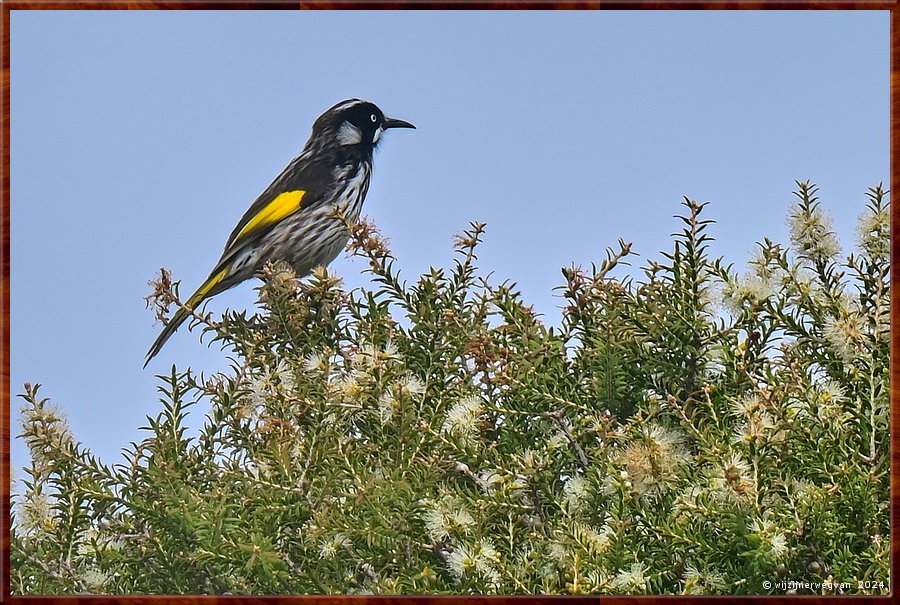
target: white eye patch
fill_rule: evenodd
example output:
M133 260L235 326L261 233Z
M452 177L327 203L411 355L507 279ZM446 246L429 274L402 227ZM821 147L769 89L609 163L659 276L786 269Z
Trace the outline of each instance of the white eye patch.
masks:
M360 143L362 140L362 133L358 128L348 121L344 121L338 131L337 136L338 142L342 145L352 145Z

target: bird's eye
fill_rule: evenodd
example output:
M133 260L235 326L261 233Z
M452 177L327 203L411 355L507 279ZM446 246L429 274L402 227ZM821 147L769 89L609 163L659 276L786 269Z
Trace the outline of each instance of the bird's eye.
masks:
M371 114L370 118L373 123L375 123L377 122L377 118L376 114Z

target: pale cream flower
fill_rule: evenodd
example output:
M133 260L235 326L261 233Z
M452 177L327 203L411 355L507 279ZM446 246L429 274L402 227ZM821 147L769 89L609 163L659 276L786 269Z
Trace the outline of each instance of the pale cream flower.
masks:
M772 522L764 518L756 518L750 525L751 532L756 535L760 543L760 549L769 557L776 559L783 557L788 552L786 535L778 529Z
M398 379L394 386L396 393L400 396L407 397L422 396L425 392L425 383L416 376L411 373L406 373Z
M394 395L392 390L389 390L381 394L378 401L378 416L382 425L386 425L390 422L399 403Z
M454 529L459 528L464 532L475 523L474 519L470 513L464 508L461 506L453 510L447 511L448 526Z
M25 535L37 535L55 527L56 523L52 508L52 503L49 497L43 493L32 492L18 502L16 519L21 530Z
M576 511L582 508L585 504L590 495L588 482L581 475L575 475L567 480L563 487L563 493L567 508L571 511Z
M293 372L293 370L285 360L281 358L275 370L275 373L282 388L287 391L292 391L295 386L295 378Z
M457 578L461 578L468 573L476 568L476 560L472 553L463 545L457 545L452 552L446 556L447 567L451 574Z
M658 425L641 427L642 439L628 446L619 456L618 461L623 468L625 486L639 496L652 498L665 492L677 479L681 466L689 460L689 456L683 446L684 440L680 432Z
M475 520L460 499L452 496L445 496L435 502L427 500L421 502L425 507L420 515L425 525L426 532L432 540L439 541L451 535L465 534L475 524Z
M77 549L77 554L84 556L90 556L96 553L98 549L95 546L99 537L99 532L93 528L89 528L81 536Z
M758 443L773 439L776 435L774 430L775 426L775 421L768 412L763 411L754 415L743 422L735 429L733 437L733 442L738 444L743 443Z
M504 476L497 470L486 469L479 472L476 476L476 482L479 486L487 495L491 495L495 493L500 485L502 485L505 481Z
M249 382L249 401L248 410L252 410L265 405L266 401L272 397L275 393L276 386L271 372L265 370L261 373L250 377Z
M524 451L522 455L522 465L527 472L536 470L543 462L543 458L539 452L529 448Z
M328 360L324 355L318 352L313 352L303 358L303 368L308 372L313 372L326 369Z
M859 217L856 230L858 247L871 257L879 259L889 256L890 211L886 208L874 212L869 207Z
M683 435L678 431L674 429L667 428L661 425L655 424L642 427L642 432L648 445L665 457L671 457L675 462L680 463L684 462L688 457L683 447L684 441Z
M791 484L791 491L796 499L801 502L806 504L810 504L822 497L822 489L810 482L804 479L794 479Z
M721 375L725 370L725 360L726 348L720 343L713 343L707 350L706 363L704 369L708 372L715 375Z
M500 582L500 575L495 566L500 562L500 555L494 546L493 542L487 538L482 538L473 548L474 567L476 572L490 584L496 587Z
M846 393L844 387L839 383L831 379L827 379L816 385L819 392L821 399L828 402L841 402L846 400Z
M762 403L759 394L754 392L733 401L731 405L731 413L736 416L741 417L751 417L761 409Z
M548 557L557 563L557 566L561 568L565 566L569 556L569 552L565 545L558 541L554 541L549 545L548 552Z
M556 450L567 445L568 439L562 431L558 431L548 439L546 445L547 451L551 452Z
M838 239L833 230L831 218L816 204L811 210L805 210L798 205L794 205L789 212L788 224L790 231L790 239L797 252L803 256L815 260L828 260L840 253L841 249Z
M86 588L93 592L100 592L110 577L97 569L92 567L83 572L81 578Z
M378 358L380 351L374 344L361 344L355 354L351 359L351 363L354 369L365 371L371 370L374 366Z
M701 306L701 312L711 317L715 316L717 311L725 305L724 285L718 281L713 281L699 292L699 302Z
M359 376L356 372L351 371L338 376L334 382L334 386L337 390L338 394L349 401L357 401L363 393L363 387L358 380Z
M397 347L395 343L390 339L388 339L385 344L384 348L381 352L381 357L386 360L396 361L400 359L400 355Z
M715 467L709 477L710 488L714 496L718 499L727 501L742 505L756 503L757 493L757 487L753 475L751 466L743 459L739 453L732 453L731 456Z
M350 540L343 533L336 533L331 539L323 540L320 545L320 557L327 559L331 559L335 558L338 552L346 546L351 544Z
M859 313L847 312L838 317L828 317L822 329L824 337L830 348L846 363L851 363L858 358L861 352L861 345L866 331L865 320Z
M796 418L805 418L809 417L811 410L810 402L807 398L795 397L791 397L788 401L786 408L786 416L789 418L795 417Z
M772 277L777 267L772 264L771 260L766 248L759 245L754 248L747 266L751 269L751 274L763 280L770 280Z
M611 542L616 536L617 531L612 527L611 523L613 522L611 516L607 513L604 518L604 521L598 532L602 538L607 542Z
M576 524L574 533L578 542L589 552L593 554L599 554L604 552L609 548L611 528L606 524L604 530L599 531L592 527L580 524Z
M685 583L683 593L691 595L716 594L720 593L726 588L727 584L723 575L715 570L707 570L703 572L699 571L693 564L690 563L685 566L685 571L683 577Z
M630 568L620 570L613 579L612 586L616 590L627 593L641 592L646 590L648 585L648 579L646 576L647 568L643 563L637 562L632 564Z
M773 535L770 542L772 555L776 558L782 558L788 552L787 539L785 534L780 532Z
M473 395L458 402L451 407L442 426L442 432L455 436L470 444L474 443L477 434L479 418L484 410L481 400Z
M730 310L738 312L747 304L755 305L763 302L774 295L774 290L769 280L749 273L742 276L736 276L723 287L723 301Z
M539 577L543 580L551 582L556 582L559 578L559 572L557 566L552 563L553 562L548 562L540 567L538 571Z
M67 416L64 410L57 404L48 401L24 407L20 409L21 423L29 425L29 429L35 432L38 438L45 439L58 446L65 446L73 443L74 439L71 432ZM44 452L37 452L40 457ZM36 452L32 451L32 459Z

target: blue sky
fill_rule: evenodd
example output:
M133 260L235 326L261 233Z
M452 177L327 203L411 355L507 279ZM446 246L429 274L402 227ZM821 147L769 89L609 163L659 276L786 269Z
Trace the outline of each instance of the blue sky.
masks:
M144 305L149 280L164 266L191 291L206 277L242 212L305 143L311 123L325 109L348 96L376 102L387 114L416 123L418 131L389 131L375 157L375 173L364 211L387 235L406 279L452 261L451 238L475 219L489 224L480 257L483 270L517 282L525 297L552 324L559 320L560 267L597 261L620 237L632 242L644 261L669 248L682 195L709 202L715 253L741 265L764 236L787 242L786 216L795 179L815 181L847 251L866 188L889 178L889 12L740 11L654 12L401 12L13 11L11 20L11 389L14 396L30 381L65 409L75 436L108 463L120 461L120 449L143 436L138 427L159 409L155 376L173 365L209 372L225 368L225 352L206 347L182 327L145 371L140 365L160 328ZM214 299L210 310L254 308L253 280ZM350 288L366 284L365 263L340 256L332 265ZM11 447L14 467L26 462L26 449L17 439ZM20 400L12 400L13 435Z

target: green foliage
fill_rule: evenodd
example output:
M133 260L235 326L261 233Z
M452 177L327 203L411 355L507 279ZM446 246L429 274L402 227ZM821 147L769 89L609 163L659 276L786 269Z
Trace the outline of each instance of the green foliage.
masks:
M147 420L146 439L127 448L123 463L105 467L71 437L61 412L26 384L21 426L33 459L13 504L11 585L14 594L123 593L293 594L298 593L785 593L789 580L814 583L798 592L889 593L888 353L889 303L888 201L880 185L870 190L860 222L857 252L844 259L811 183L798 183L798 201L790 213L791 245L763 241L744 276L708 252L710 225L704 205L686 199L673 249L633 278L613 278L633 254L624 241L592 270L565 269L561 326L546 327L510 282L496 284L478 274L475 263L484 225L475 224L456 239L457 258L449 269L432 269L410 285L400 280L385 242L368 222L352 227L352 250L368 260L374 288L345 292L338 277L320 268L302 284L285 265L269 265L260 288L261 313L229 312L218 321L201 311L193 323L235 352L230 369L208 377L174 369L161 379L161 411ZM200 400L211 409L198 436L186 435L188 410Z

